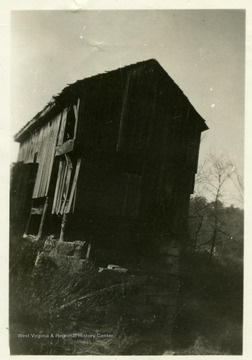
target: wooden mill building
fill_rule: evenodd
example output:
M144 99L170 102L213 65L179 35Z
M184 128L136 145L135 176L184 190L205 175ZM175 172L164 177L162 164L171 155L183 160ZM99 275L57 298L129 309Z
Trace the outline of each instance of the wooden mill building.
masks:
M180 89L156 60L151 59L102 74L83 79L67 87L15 135L15 141L21 143L17 163L13 166L11 192L11 218L17 228L26 236L36 239L51 235L60 241L85 241L91 251L91 255L100 265L113 264L140 266L149 263L149 258L154 261L162 256L162 248L175 240L183 243L186 230L190 194L193 193L195 173L196 175L201 132L207 129L204 119L200 116Z

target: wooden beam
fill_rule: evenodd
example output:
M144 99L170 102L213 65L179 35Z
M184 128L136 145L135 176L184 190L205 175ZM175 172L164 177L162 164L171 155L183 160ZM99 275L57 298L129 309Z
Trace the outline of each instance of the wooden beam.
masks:
M91 242L90 244L89 242L87 251L86 255L86 259L88 260L90 256L91 248Z
M48 206L48 197L46 197L46 198L43 211L40 223L39 230L37 235L37 239L41 239L40 238L42 234L44 224L45 220L45 218Z
M58 194L60 182L62 170L62 161L60 161L58 171L56 184L54 193L54 197L52 209L52 213L53 215L56 211L57 206Z
M65 211L65 207L67 203L67 201L70 185L71 176L73 167L72 164L70 157L69 157L66 155L65 154L67 166L66 172L67 170L66 180L64 186L65 184L65 198L63 199L64 193L63 191L62 196L63 204L62 202L60 213L64 213Z
M59 241L64 241L65 230L67 221L67 215L68 214L64 213L62 219L61 226L61 230L60 234Z
M75 173L73 181L70 195L68 204L65 209L65 212L70 212L73 199L75 191L77 184L78 177L81 163L81 160L80 157L77 161Z
M73 139L76 139L78 125L79 113L80 103L80 99L78 99L77 104L78 105L74 105L73 108L75 116L75 123L74 134Z
M67 153L72 151L74 148L74 140L71 139L66 142L62 144L57 146L56 149L55 156L59 156Z
M58 139L58 145L61 145L63 142L65 130L66 123L68 111L68 108L65 108L62 113L61 117L61 121L59 134Z

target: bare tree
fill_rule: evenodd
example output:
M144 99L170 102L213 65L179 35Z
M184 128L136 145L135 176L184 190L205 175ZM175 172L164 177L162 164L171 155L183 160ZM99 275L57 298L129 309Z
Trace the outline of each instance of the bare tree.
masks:
M209 259L211 260L218 240L221 238L223 240L224 235L228 238L232 237L224 231L221 219L221 212L223 208L222 198L225 193L225 184L233 178L234 168L233 164L225 159L223 155L218 156L211 153L199 169L197 180L196 182L197 192L194 198L194 210L195 216L198 216L198 220L196 230L194 230L194 241L193 248L195 252L198 247L204 248L208 247L209 255ZM206 239L205 235L203 240L199 237L202 230L202 226L207 223L207 230L209 234ZM199 201L200 196L202 198L203 194L208 201Z

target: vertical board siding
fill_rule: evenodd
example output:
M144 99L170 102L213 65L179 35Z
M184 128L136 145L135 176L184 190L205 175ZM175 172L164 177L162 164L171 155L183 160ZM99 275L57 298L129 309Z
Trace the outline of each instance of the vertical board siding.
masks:
M104 152L115 152L118 144L119 125L121 116L122 105L125 92L126 79L125 75L120 78L117 77L109 79L105 78L97 79L90 86L88 90L83 89L80 100L79 117L80 118L77 137L83 149L91 149L100 150Z
M40 155L39 162L38 174L36 180L33 194L33 198L37 198L46 196L48 192L53 162L59 126L60 120L60 115L59 115L44 127L43 135L42 140L42 150L39 155Z
M38 169L33 193L32 198L36 198L43 197L47 196L51 175L55 151L56 144L58 133L61 116L59 113L56 117L46 124L40 129L32 134L26 141L21 144L18 160L20 162L29 163L38 162Z
M55 190L52 210L52 214L63 215L64 213L68 213L74 210L75 199L74 199L76 191L77 184L81 162L80 157L77 161L75 165L73 165L71 159L67 156L65 156L65 159L61 159L58 170L57 181Z

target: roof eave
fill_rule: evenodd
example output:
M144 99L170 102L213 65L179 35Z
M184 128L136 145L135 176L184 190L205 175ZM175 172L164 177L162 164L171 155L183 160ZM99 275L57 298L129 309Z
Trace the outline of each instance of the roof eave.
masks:
M55 102L50 102L50 103L46 105L44 109L40 112L31 120L14 135L14 141L17 142L21 142L24 137L31 131L40 126L43 121L52 110L55 106Z

